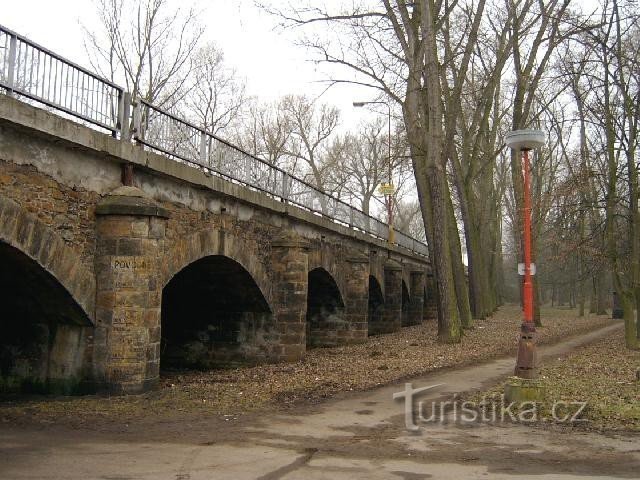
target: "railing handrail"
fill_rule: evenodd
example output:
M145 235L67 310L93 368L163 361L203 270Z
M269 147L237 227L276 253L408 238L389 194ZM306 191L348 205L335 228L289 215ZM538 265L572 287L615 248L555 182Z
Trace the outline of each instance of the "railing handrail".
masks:
M159 113L201 135L209 137L247 159L247 168L251 169L251 161L256 162L274 173L274 180L282 175L282 191L271 186L263 187L253 184L253 178L237 178L200 162L195 158L183 157L177 144L173 152L144 140L145 131L134 131L133 140L163 153L208 170L231 180L284 200L334 221L363 231L372 236L387 240L389 233L387 224L336 196L323 191L305 180L219 137L215 134L143 99L131 99L131 95L122 87L112 81L81 66L0 24L0 33L8 38L8 57L7 84L0 77L0 87L6 88L9 93L14 92L75 117L111 131L114 136L120 134L120 141L130 141L128 130L130 119L129 102L134 106L134 129L136 112L140 105ZM91 114L78 108L78 101L83 102L83 96L73 91L75 85L71 84L71 97L76 94L76 106L67 104L68 90L56 90L58 75L58 67L53 71L50 63L48 87L45 80L46 65L43 65L43 77L40 85L40 52L47 56L71 69L79 71L76 75L83 75L113 91L103 90L102 97ZM35 89L15 84L17 67L16 61L18 41L26 45L25 52L30 48L38 52L37 68ZM421 255L427 255L427 245L398 230L398 245ZM99 107L116 108L110 115ZM311 200L304 204L306 194L312 194ZM54 78L54 88L51 94L51 74ZM32 52L31 61L32 75L34 66L34 57ZM210 148L205 145L201 151L210 153ZM340 219L341 214L347 214L350 220ZM316 200L320 202L322 210L316 209ZM5 64L1 64L0 73L4 72ZM109 103L109 98L116 101L115 105ZM61 82L64 69L59 71ZM291 190L303 186L302 191ZM93 93L95 100L101 94ZM85 89L84 79L80 91ZM298 200L284 196L297 196ZM330 204L333 214L327 211ZM255 173L261 173L261 169L256 168ZM25 70L30 65L20 66ZM25 53L25 64L29 56ZM60 99L64 92L64 102ZM107 115L110 121L105 123ZM38 93L38 85L42 93ZM63 88L62 83L57 88Z
M23 36L0 24L0 31L15 37L21 41L33 47L38 49L60 61L79 70L83 73L110 86L111 87L124 93L125 89L112 81L83 67L80 65L62 56Z
M211 137L229 147L261 163L269 168L273 169L301 183L310 189L343 205L350 209L352 209L363 215L367 218L376 222L382 223L380 220L347 203L343 200L329 193L322 191L315 186L278 166L274 165L259 157L250 153L220 137L215 134L176 115L150 103L142 99L138 99L137 101L183 124ZM180 157L182 160L189 161L200 166L203 166L192 160ZM407 237L420 243L423 243L406 234L403 234ZM328 216L319 210L315 212ZM172 154L169 151L164 153Z

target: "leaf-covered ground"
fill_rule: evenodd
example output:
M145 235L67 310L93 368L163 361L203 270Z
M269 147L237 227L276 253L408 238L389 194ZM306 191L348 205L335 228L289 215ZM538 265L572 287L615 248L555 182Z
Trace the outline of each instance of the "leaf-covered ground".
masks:
M576 428L601 431L620 430L640 432L640 383L637 379L636 372L640 367L640 351L631 351L625 347L624 332L620 330L605 338L586 346L576 349L566 356L545 362L540 371L545 391L543 400L538 406L537 425L555 424L567 428ZM500 405L503 385L499 384L484 392L476 392L467 398L478 404L495 402ZM575 422L567 421L566 415L574 416L582 402L587 403ZM557 412L554 416L553 407L556 402ZM517 406L513 409L518 414Z
M359 345L311 350L302 362L202 372L184 372L163 374L160 389L143 395L123 397L88 396L82 397L17 397L0 399L0 422L10 423L31 422L94 426L101 422L125 422L160 415L164 418L187 413L201 415L211 414L232 416L259 409L279 409L300 401L316 401L343 391L366 390L404 378L419 375L444 367L460 366L515 352L521 319L520 308L506 305L490 318L476 322L475 327L467 332L461 344L445 345L437 343L435 320L419 326L405 328L396 333L369 338L367 342ZM577 317L575 309L543 309L543 327L539 329L539 343L553 342L609 324L611 320L603 316Z

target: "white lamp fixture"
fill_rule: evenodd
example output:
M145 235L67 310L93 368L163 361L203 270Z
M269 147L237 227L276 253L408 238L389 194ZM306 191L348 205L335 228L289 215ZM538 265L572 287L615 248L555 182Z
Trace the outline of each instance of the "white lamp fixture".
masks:
M531 150L542 146L545 142L545 133L540 130L516 130L506 134L505 138L505 142L508 147L516 151L527 150Z

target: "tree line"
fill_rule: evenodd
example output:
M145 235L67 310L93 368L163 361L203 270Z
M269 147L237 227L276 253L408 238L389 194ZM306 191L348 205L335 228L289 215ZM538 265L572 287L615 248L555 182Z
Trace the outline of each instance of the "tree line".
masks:
M455 343L474 320L487 316L502 302L506 294L504 256L522 259L522 157L504 147L504 135L511 130L534 128L546 131L549 139L533 161L533 254L539 267L535 282L536 320L539 324L540 305L548 294L567 296L584 311L587 296L592 310L601 314L613 290L619 295L625 319L627 346L637 348L640 334L635 316L640 300L637 157L639 45L637 4L630 0L606 0L588 10L586 3L569 0L362 0L324 8L312 2L283 8L263 4L285 27L298 28L303 43L319 63L331 66L328 82L352 82L368 86L383 99L395 103L402 112L431 258L437 274L440 339ZM461 259L462 247L468 260L468 289ZM328 36L313 34L319 28L332 32Z

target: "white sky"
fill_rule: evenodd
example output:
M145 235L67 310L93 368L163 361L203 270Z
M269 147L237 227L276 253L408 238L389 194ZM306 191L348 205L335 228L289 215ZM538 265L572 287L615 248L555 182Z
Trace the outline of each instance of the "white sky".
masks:
M321 66L317 66L307 60L310 55L301 48L293 44L293 33L275 31L276 20L255 7L252 0L200 0L193 3L203 11L201 21L206 26L205 41L214 41L224 51L226 63L236 68L240 76L246 79L248 93L268 101L290 93L318 96L327 88L321 81L326 78ZM21 34L59 54L90 69L83 44L84 39L81 24L88 26L98 25L93 0L0 0L2 4L0 15L0 24ZM337 84L322 96L322 101L335 105L342 111L342 129L355 128L359 120L372 113L352 107L352 101L372 99L376 92L364 87ZM180 4L180 0L175 0L173 7Z

